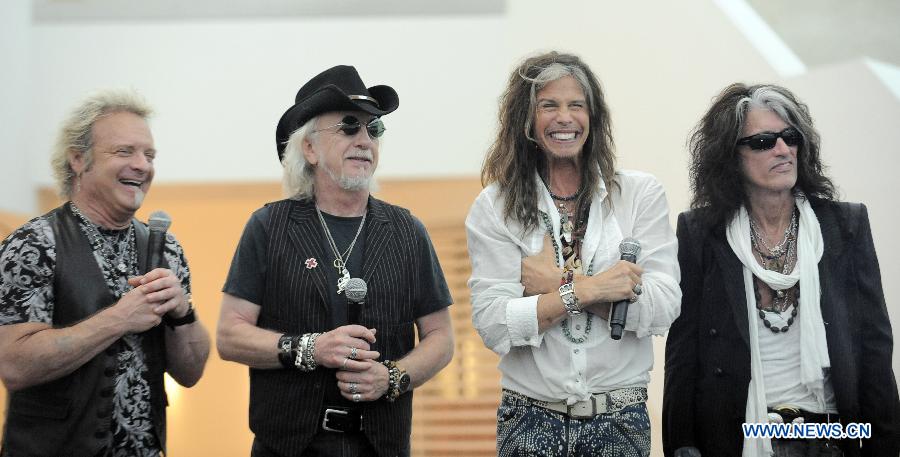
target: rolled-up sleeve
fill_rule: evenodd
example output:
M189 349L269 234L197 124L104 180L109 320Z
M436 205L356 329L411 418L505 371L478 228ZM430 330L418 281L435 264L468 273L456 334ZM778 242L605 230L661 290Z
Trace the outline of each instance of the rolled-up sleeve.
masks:
M629 307L625 329L636 333L638 338L653 335L663 336L680 313L681 300L680 275L677 257L677 241L669 220L669 208L664 190L655 178L649 178L642 188L638 189L634 196L632 236L640 242L642 248L637 260L644 271L642 278L642 292L637 301Z
M471 294L473 324L486 346L502 357L514 346L540 346L543 336L538 332L537 311L538 296L523 297L524 288L521 282L521 261L524 255L532 255L523 251L524 246L516 241L505 223L489 192L485 191L475 200L466 220L466 226L469 256L472 266L472 275L468 282Z

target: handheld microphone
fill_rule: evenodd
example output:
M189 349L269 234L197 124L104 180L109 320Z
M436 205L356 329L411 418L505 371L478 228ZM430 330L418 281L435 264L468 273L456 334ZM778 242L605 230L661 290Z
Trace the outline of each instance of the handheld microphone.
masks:
M350 278L345 287L345 292L348 302L347 312L349 324L360 324L360 316L367 292L367 284L362 278Z
M609 321L611 338L615 340L621 339L625 327L628 308L630 302L627 298L613 304ZM641 249L640 242L633 238L627 237L620 243L619 248L621 255L620 259L632 263L636 263L637 256Z
M146 257L145 258L145 263L142 267L142 273L145 274L158 267L169 268L164 256L164 249L166 233L171 224L171 219L169 215L163 211L156 211L150 215L148 222L149 232Z

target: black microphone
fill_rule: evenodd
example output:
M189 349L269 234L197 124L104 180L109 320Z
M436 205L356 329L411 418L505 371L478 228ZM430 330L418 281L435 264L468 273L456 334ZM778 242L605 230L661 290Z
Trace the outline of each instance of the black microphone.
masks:
M367 292L367 284L362 278L350 278L345 287L345 292L348 302L347 316L348 316L348 324L360 324L360 316Z
M155 211L150 216L148 221L149 233L145 263L142 267L142 273L145 274L156 268L169 268L164 256L164 249L166 232L171 224L171 219L168 214L163 211Z
M609 321L611 338L615 340L621 339L625 327L628 307L630 303L628 299L624 299L613 304ZM641 249L640 242L633 238L627 237L620 243L619 248L621 255L620 259L632 263L636 263L637 256Z

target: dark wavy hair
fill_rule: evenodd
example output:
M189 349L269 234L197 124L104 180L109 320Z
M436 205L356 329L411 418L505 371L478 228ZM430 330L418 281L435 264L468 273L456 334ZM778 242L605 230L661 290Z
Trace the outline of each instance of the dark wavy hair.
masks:
M689 139L690 159L690 182L692 194L691 208L707 208L706 214L710 225L725 224L741 206L748 203L744 177L736 144L741 134L747 113L752 109L770 109L785 122L801 132L803 141L798 150L797 181L793 191L802 191L810 200L836 200L836 190L831 180L825 175L819 152L820 137L814 126L807 106L798 100L788 89L774 85L748 85L737 83L727 87L714 99L713 104L694 129Z
M534 177L535 170L544 175L548 167L545 155L533 138L533 126L536 109L536 94L549 83L569 75L579 82L586 96L590 114L589 135L581 155L581 176L583 189L594 189L602 178L608 189L612 190L614 185L615 160L609 113L601 87L596 77L587 65L575 55L550 52L525 59L513 72L500 101L498 133L484 160L481 173L482 186L497 183L501 194L505 198L504 213L505 220L518 220L527 231L538 227L538 189ZM582 192L576 204L579 208L592 196L590 191Z

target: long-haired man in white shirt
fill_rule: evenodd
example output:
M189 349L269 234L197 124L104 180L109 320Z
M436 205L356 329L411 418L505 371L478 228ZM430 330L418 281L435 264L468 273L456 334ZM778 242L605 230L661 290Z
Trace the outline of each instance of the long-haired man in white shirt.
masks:
M667 202L662 188L654 177L642 172L615 170L609 115L600 85L590 69L578 57L553 52L526 59L512 74L500 105L498 136L485 159L481 178L486 187L474 202L466 222L472 270L471 287L474 325L487 346L501 356L503 397L498 413L497 445L500 456L535 455L584 455L649 456L650 423L646 407L646 387L653 361L651 335L663 335L679 312L681 295L674 234L669 223ZM622 339L612 339L607 324L612 302L630 301ZM619 244L628 236L637 240L642 248L634 263L620 260Z

